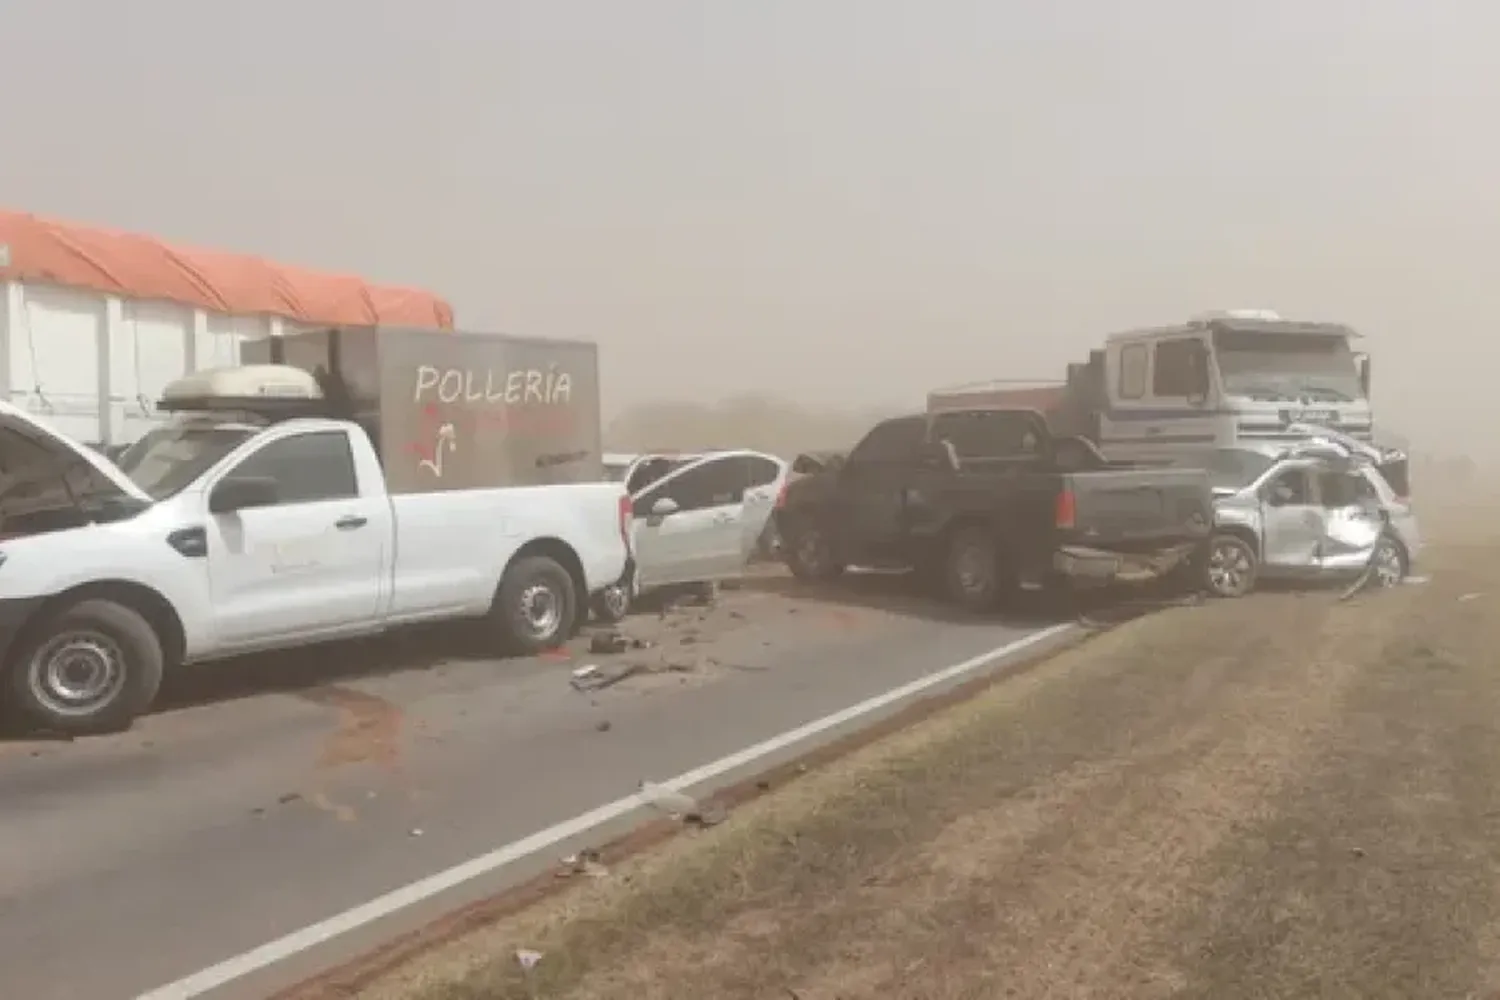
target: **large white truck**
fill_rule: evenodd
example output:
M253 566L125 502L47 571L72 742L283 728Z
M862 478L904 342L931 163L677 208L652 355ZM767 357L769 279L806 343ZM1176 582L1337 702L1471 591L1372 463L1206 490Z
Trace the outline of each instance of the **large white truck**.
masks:
M0 401L0 653L6 699L37 723L57 731L80 732L121 727L151 705L166 670L244 653L368 635L396 626L448 619L484 619L508 650L531 653L562 641L585 616L590 598L628 573L630 503L619 483L600 482L598 448L560 460L581 467L575 475L537 461L543 485L479 484L478 478L509 475L535 448L467 460L453 430L471 431L483 416L528 403L525 372L515 393L505 372L476 386L469 372L439 394L461 335L432 333L431 350L390 396L405 403L387 426L411 426L420 456L390 442L381 454L371 436L381 427L331 395L329 374L276 363L202 372L166 387L161 407L173 415L112 462L13 404ZM517 410L508 419L536 429L556 414L522 417ZM555 370L547 409L558 404ZM425 385L436 402L420 401Z
M1087 436L1110 460L1171 464L1205 459L1218 448L1297 439L1294 423L1320 425L1363 442L1371 441L1375 428L1369 395L1370 359L1355 349L1359 334L1344 324L1290 320L1264 308L1210 312L1178 324L1113 334L1086 362L1069 365L1065 384L990 382L949 387L929 393L928 410L937 411L987 406L1032 408L1042 411L1057 434Z

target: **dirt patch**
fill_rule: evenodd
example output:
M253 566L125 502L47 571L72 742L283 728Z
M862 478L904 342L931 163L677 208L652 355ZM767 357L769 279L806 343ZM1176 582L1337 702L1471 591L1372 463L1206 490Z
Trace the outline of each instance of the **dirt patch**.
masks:
M319 769L330 769L358 763L368 763L387 771L394 772L400 769L401 745L404 715L401 709L385 699L348 687L328 685L294 693L296 697L336 712L337 728L325 741L317 765Z
M1500 542L1475 519L1422 566L1433 581L1338 603L1330 593L1286 593L1172 610L1127 624L947 712L738 811L723 826L675 840L557 898L498 922L359 991L362 998L846 998L1429 997L1485 995L1500 948L1500 681L1492 652L1500 626L1487 624L1500 588ZM544 954L529 976L515 962L517 948Z

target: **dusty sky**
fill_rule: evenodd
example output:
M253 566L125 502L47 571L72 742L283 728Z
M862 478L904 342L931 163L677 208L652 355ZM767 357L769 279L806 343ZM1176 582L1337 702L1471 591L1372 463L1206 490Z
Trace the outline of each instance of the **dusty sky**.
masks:
M1355 323L1371 338L1379 419L1420 438L1457 431L1464 446L1492 452L1497 291L1484 291L1500 270L1500 6L1472 0L1079 0L1075 2L918 0L261 0L245 4L183 0L0 0L0 63L7 92L0 124L0 201L14 207L431 288L451 298L464 326L597 339L603 346L609 409L661 394L709 398L762 389L834 404L917 403L931 385L987 377L1049 377L1111 330L1172 321L1206 308L1253 307Z

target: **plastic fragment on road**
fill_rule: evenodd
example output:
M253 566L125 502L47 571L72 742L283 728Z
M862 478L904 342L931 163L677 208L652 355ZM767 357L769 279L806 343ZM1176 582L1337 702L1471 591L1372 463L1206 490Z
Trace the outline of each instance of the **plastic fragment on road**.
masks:
M1456 600L1461 603L1472 601L1484 596L1482 592L1470 592L1460 595Z
M705 805L690 796L643 779L638 789L646 804L684 823L701 826L714 826L726 818L723 807L710 803Z

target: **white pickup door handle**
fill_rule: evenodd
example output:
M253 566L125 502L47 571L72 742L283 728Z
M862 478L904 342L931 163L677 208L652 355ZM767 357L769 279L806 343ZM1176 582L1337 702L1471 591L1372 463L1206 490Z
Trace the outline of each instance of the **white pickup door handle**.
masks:
M717 524L727 524L735 520L734 515L729 513L722 513L714 516L713 521Z

